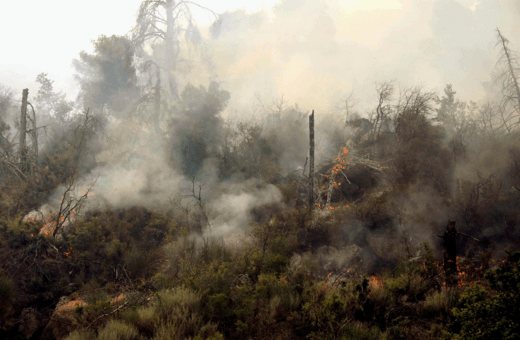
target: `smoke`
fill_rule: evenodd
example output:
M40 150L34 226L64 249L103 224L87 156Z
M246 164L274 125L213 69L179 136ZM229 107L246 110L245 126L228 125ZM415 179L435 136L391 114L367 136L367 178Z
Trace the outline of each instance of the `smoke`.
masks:
M280 205L283 197L279 189L273 185L266 185L260 181L256 180L249 180L241 183L222 183L219 187L215 198L209 204L211 230L209 230L212 236L221 237L227 240L240 241L237 235L246 235L249 230L252 220L251 211L256 208L276 204Z
M349 7L330 0L282 1L270 12L265 9L252 13L241 10L223 13L217 23L208 28L211 65L195 65L179 78L180 88L190 81L194 86L186 87L192 95L185 102L179 101L174 109L162 107L166 118L156 126L168 132L168 141L162 140L151 133L152 128L134 115L119 115L108 122L102 135L106 137L103 149L95 155L96 166L83 176L75 194L78 198L91 183L96 183L84 209L127 208L135 206L164 211L172 209L172 199L182 198L192 214L203 214L207 217L205 234L229 240L246 234L253 219L250 211L268 206L282 207L284 198L278 187L270 183L284 184L289 175L306 164L308 145L307 114L314 108L317 116L316 138L317 166L331 160L359 129L345 126L344 99L353 91L360 102L353 112L372 111L377 103L375 83L393 79L404 88L419 84L428 89L442 87L449 82L457 92L457 98L465 100L485 100L492 95L482 83L489 82L496 58L494 29L499 26L515 47L514 29L518 26L512 15L520 11L517 2L501 0L476 1L434 0L354 1ZM383 258L397 262L398 255L387 246L407 244L416 249L424 242L440 245L435 235L441 233L446 221L461 216L462 195L456 192L456 181L464 178L467 187L491 176L503 176L510 165L508 154L496 152L508 148L510 142L492 146L491 139L468 141L468 149L474 150L463 157L446 163L447 183L452 195L413 185L386 202L381 188L359 188L359 200L371 202L365 220L361 214L341 223L346 239L357 247L320 250L316 258L323 268L345 269L361 257L367 265ZM255 147L271 158L260 163L254 156L239 158L237 168L260 168L265 166L280 169L272 178L250 176L238 171L222 179L223 138L227 138L223 117L259 125L261 132ZM478 235L488 236L499 231L495 220L480 229L467 221L460 228L474 228ZM61 186L41 210L54 210L67 187ZM250 142L250 134L235 138L235 149ZM453 143L456 136L453 131L444 136L446 144ZM308 260L307 256L293 259L296 267ZM431 170L428 163L421 163L423 175ZM394 140L388 139L386 149L397 148ZM375 146L367 151L373 155L382 150ZM209 83L213 90L198 87ZM384 133L396 132L390 125ZM377 205L389 204L385 209Z
M492 0L482 1L431 0L427 1L354 1L346 4L333 1L308 0L304 1L282 1L270 12L266 9L253 13L239 10L222 14L219 22L212 27L214 60L218 77L234 95L230 107L249 108L258 95L267 100L283 95L289 103L298 103L304 111L316 108L318 115L334 106L353 89L362 101L359 106L364 109L372 106L375 95L374 83L394 79L404 86L423 85L427 88L439 88L449 83L454 85L463 100L480 100L487 94L481 83L489 81L496 57L494 29L499 26L515 45L515 16L519 6L513 1Z

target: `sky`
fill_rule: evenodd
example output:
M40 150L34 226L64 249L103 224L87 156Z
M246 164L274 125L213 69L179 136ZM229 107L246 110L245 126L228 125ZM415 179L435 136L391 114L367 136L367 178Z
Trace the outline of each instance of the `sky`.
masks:
M0 56L0 83L18 89L29 87L31 94L38 90L38 84L33 81L40 72L48 73L50 79L55 80L55 87L66 92L74 82L72 75L74 71L71 65L73 59L78 57L81 50L92 52L92 41L100 35L123 35L129 32L135 22L137 11L142 0L99 0L81 1L59 0L26 0L22 1L3 1L0 12L0 42L3 47ZM270 0L255 0L241 1L237 0L217 1L204 0L196 2L212 9L217 13L240 8L252 11L271 6L277 1ZM198 23L205 24L211 16L195 11Z
M276 1L216 1L202 0L197 2L219 13L235 11L235 20L225 24L226 30L212 46L216 67L215 73L232 94L231 104L241 108L260 96L267 101L283 96L291 104L298 103L305 109L318 108L324 110L333 106L352 90L363 105L369 107L375 99L375 83L394 79L401 88L419 85L442 92L445 84L451 83L462 99L479 101L486 97L486 91L498 54L494 29L498 26L511 43L511 49L520 51L520 38L514 33L519 31L520 1L510 0L284 0L283 4ZM2 49L0 56L0 83L8 86L21 93L22 88L28 87L35 94L39 85L34 82L37 74L44 72L54 81L56 89L65 91L70 97L77 91L73 78L72 60L78 57L80 51L92 52L92 41L100 35L125 34L131 29L141 0L43 1L28 0L4 2L0 14L0 38ZM203 26L211 20L208 14L195 13L199 24ZM208 81L199 77L201 84Z

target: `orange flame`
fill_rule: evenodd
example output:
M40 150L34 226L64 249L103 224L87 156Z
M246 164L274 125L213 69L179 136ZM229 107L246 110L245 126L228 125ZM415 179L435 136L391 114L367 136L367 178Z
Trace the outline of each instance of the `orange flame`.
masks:
M383 279L379 279L379 278L375 276L371 276L370 285L372 288L372 290L379 289L383 289L383 283L384 283Z

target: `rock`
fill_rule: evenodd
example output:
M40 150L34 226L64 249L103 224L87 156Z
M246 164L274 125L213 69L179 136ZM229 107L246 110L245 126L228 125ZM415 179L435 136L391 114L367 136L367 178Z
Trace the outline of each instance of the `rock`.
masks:
M77 327L77 321L74 312L77 307L88 305L78 295L73 293L72 295L62 297L57 304L50 321L45 328L43 332L43 339L55 339L59 340L64 338Z

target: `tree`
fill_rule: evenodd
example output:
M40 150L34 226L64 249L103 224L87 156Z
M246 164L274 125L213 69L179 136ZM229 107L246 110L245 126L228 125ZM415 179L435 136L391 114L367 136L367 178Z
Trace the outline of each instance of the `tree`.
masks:
M171 130L169 140L169 145L171 149L170 158L176 165L180 167L185 175L191 178L195 177L201 168L205 159L218 156L222 129L222 121L220 114L225 108L230 97L229 92L221 89L219 84L212 81L207 89L203 86L196 87L190 84L187 85L181 94L180 99L174 108L174 117L171 122Z
M212 13L216 19L216 14L207 8L190 1L180 0L181 1L169 0L162 1L143 1L139 8L137 16L136 24L132 31L132 41L142 55L144 51L145 43L156 44L161 41L164 46L164 60L157 62L157 66L166 70L171 97L174 101L179 99L179 92L176 77L176 72L182 67L191 68L193 48L200 48L202 45L202 37L194 20L191 9L193 7L198 7Z
M417 184L433 188L440 193L449 194L449 170L451 166L451 158L442 139L442 131L440 127L433 125L429 118L433 110L435 96L434 92L425 92L418 88L414 88L405 91L400 98L395 110L394 124L397 142L395 150L394 161L396 173L396 183L401 184Z
M464 137L471 125L471 121L466 116L466 108L468 107L470 114L476 110L476 104L472 102L469 107L463 102L455 98L456 91L454 91L451 84L447 84L444 90L445 95L441 98L435 100L440 106L435 110L437 114L436 120L440 122L446 131L448 141L453 153L453 161L457 161L458 156L465 157L467 144L464 139Z
M34 102L39 116L45 115L49 115L56 118L59 122L63 123L68 120L68 114L73 110L73 101L66 101L66 94L62 92L54 92L53 81L49 79L47 73L41 73L36 77L36 82L40 84L37 96Z
M9 132L11 127L7 124L6 120L10 118L11 112L14 106L14 95L11 89L0 84L0 154L1 154L0 158L9 157L10 153L11 153L12 143L9 139Z
M375 117L372 123L372 130L370 136L371 141L375 141L379 135L383 125L387 120L390 115L391 111L391 107L389 103L392 98L394 87L393 82L384 82L377 85L376 90L378 94L378 105L375 111Z
M518 77L519 68L517 54L508 47L509 41L503 36L497 27L497 42L496 46L500 46L500 50L499 59L496 65L500 65L500 69L496 77L496 82L500 83L504 106L510 106L513 108L513 112L503 115L504 124L511 124L511 120L513 125L520 123L518 117L520 114L520 89ZM516 111L516 115L512 113Z
M82 97L85 108L90 107L92 111L103 112L107 108L118 112L122 112L139 97L140 91L137 85L136 69L133 62L135 53L135 49L130 40L125 37L115 35L108 37L101 35L97 40L93 42L95 54L91 55L83 51L80 54L80 60L74 60L73 65L77 73L76 78L80 82L81 89L80 96Z

